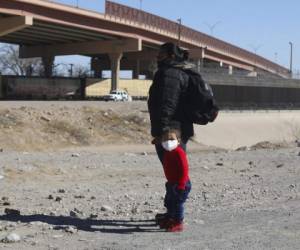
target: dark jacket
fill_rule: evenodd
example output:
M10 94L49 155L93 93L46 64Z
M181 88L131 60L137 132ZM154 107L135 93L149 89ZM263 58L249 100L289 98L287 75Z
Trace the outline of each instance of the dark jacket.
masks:
M160 136L169 129L180 129L181 133L182 139L186 140L194 135L193 124L186 119L184 113L183 106L185 99L185 95L188 83L188 76L182 69L187 65L184 63L178 63L173 61L169 61L160 65L154 77L154 79L149 91L148 108L150 114L151 126L151 133L153 137L158 137Z

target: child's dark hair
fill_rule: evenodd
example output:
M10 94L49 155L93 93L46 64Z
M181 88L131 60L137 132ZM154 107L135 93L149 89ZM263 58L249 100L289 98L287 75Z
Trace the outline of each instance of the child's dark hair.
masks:
M178 141L182 140L181 139L181 131L178 129L171 129L173 128L169 129L166 131L165 131L164 135L169 139L171 136L175 134Z

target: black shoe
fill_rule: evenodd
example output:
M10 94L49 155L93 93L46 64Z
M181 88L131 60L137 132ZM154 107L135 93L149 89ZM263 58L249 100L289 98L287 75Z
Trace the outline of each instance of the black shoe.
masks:
M167 213L159 213L155 215L155 220L157 224L161 224L159 223L164 220L168 217Z

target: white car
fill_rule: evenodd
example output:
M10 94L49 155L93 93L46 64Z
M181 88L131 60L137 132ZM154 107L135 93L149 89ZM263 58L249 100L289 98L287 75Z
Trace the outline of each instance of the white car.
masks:
M108 95L104 96L104 100L107 101L130 101L131 99L131 98L126 91L122 90L113 90L115 91L110 91L112 92Z

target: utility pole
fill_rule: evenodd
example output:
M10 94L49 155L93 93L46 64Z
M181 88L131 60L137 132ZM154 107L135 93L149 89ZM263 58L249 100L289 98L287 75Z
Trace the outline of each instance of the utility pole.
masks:
M216 22L212 25L208 24L210 23L205 22L204 24L208 27L210 31L210 35L213 36L214 31L215 27L221 23L221 21L218 21Z
M251 44L249 46L252 48L256 56L257 54L258 49L259 49L264 45L261 44L256 46Z
M178 20L177 18L178 24L178 44L176 45L180 46L181 34L182 25L182 21L180 17Z
M140 10L142 10L142 1L144 0L140 0Z
M293 43L291 42L289 42L290 46L290 72L292 78L292 74L293 60Z

